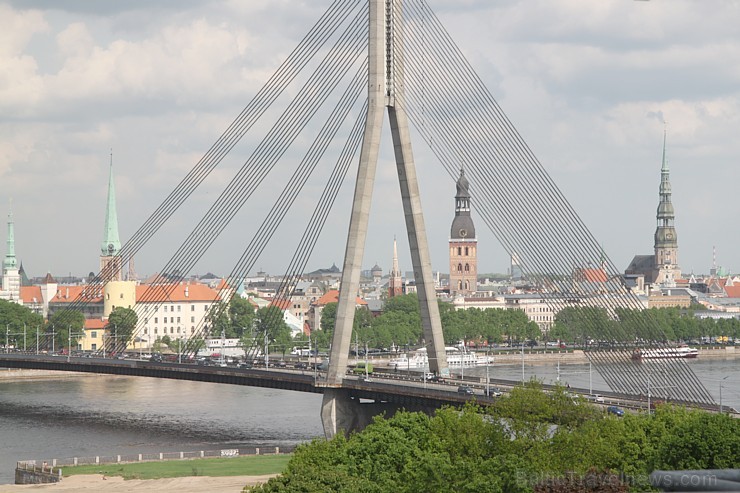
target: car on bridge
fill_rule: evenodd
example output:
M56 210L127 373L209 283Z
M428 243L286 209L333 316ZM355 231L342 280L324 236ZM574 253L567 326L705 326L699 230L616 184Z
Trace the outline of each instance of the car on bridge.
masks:
M484 395L486 395L490 397L500 397L504 394L503 393L499 388L492 387L485 390L484 391Z
M606 409L606 413L609 414L619 417L625 416L624 415L624 410L621 408L617 406L611 405L613 406L608 406Z
M468 395L474 395L474 391L471 387L464 385L460 385L457 390L458 393Z

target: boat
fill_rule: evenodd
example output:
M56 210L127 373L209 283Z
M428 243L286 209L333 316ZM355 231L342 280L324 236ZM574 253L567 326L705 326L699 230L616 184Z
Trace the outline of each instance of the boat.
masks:
M680 346L678 347L655 348L647 349L635 349L632 354L632 360L655 359L678 358L694 358L698 357L698 349L685 346Z
M463 350L458 347L446 346L445 351L447 360L447 364L449 368L471 367L488 365L493 363L493 357L480 355L475 353ZM404 354L389 361L389 367L397 370L412 369L425 369L429 368L428 356L426 348L419 348L410 355Z

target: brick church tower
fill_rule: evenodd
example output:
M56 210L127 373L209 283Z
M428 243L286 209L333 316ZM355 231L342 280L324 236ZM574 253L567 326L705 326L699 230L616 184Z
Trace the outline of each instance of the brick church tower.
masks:
M458 295L467 296L477 291L477 242L474 225L470 213L470 204L469 183L462 168L456 186L457 192L455 198L455 216L452 223L449 243L450 261L450 295L454 297Z

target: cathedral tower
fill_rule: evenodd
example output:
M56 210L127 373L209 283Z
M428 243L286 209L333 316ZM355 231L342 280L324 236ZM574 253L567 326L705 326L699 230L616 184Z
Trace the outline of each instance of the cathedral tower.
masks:
M449 243L450 261L450 296L460 295L465 296L477 291L477 242L474 225L470 213L470 204L469 183L462 168L456 186L457 192L455 198L455 216L452 223Z
M101 245L100 268L101 276L104 281L118 281L122 280L122 267L120 255L121 244L119 238L114 182L112 168L112 152L111 154L106 213L104 234Z
M678 251L677 236L674 224L675 214L671 199L671 188L669 172L666 156L666 133L664 129L663 157L662 157L661 180L659 190L660 199L657 211L657 226L654 238L655 265L654 266L654 283L668 287L675 286L675 281L681 277L681 271L678 265Z

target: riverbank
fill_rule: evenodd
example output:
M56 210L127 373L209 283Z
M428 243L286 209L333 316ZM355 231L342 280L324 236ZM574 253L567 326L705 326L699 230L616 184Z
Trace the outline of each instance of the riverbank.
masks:
M115 493L119 492L152 493L172 492L185 493L240 493L245 485L253 485L262 484L275 475L215 477L197 476L148 480L125 480L120 477L96 475L78 475L64 478L60 483L40 485L0 485L0 493L16 493L26 491L45 491L62 493L81 492L94 492Z
M85 377L98 377L101 375L92 373L73 372L46 370L40 370L18 369L0 368L0 381L5 380L10 380L14 381L21 380L44 380L65 379Z

